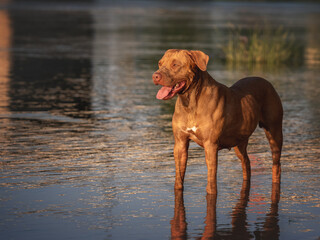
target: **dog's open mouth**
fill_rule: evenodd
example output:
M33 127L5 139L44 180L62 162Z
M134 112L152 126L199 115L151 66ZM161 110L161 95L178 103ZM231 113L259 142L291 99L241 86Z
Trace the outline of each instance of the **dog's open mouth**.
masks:
M176 95L178 93L182 91L185 86L186 82L184 81L178 83L173 86L167 87L168 86L163 86L158 92L156 97L158 98L156 99L165 100L170 99Z

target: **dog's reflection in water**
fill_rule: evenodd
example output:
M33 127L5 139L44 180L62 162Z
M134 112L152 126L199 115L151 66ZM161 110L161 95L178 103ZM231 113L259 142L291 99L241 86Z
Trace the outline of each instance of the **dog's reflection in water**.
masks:
M248 226L246 209L249 201L250 185L250 181L243 181L240 197L237 203L231 213L231 223L232 227L229 229L225 229L217 230L216 212L217 194L209 194L206 196L207 206L207 211L203 235L198 239L254 239L272 239L274 240L279 239L279 235L280 231L278 223L278 205L280 197L280 184L276 183L272 184L271 204L270 211L266 215L264 220L263 227L257 226L255 232L249 232ZM171 239L187 239L187 228L186 215L182 190L175 190L175 203L174 216L171 222Z

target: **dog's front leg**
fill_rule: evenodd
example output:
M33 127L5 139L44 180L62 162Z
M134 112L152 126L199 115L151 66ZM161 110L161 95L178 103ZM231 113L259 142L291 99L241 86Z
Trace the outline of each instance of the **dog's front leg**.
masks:
M186 168L188 155L189 140L185 139L183 139L175 138L174 152L175 164L176 173L175 180L175 189L183 189L183 185Z
M207 178L208 184L207 182L207 187L206 189L208 194L216 194L217 192L217 175L218 155L218 147L216 144L208 143L204 145L205 151L205 156L207 167L208 173Z

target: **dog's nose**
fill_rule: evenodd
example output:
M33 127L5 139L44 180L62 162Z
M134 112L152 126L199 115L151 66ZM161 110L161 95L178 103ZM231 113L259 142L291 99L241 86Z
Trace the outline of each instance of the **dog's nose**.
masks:
M155 72L152 77L155 84L159 84L160 81L162 77L160 73Z

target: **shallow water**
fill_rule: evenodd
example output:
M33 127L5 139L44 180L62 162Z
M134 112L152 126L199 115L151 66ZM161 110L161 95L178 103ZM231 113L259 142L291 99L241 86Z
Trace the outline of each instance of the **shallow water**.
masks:
M201 239L219 238L224 239L316 239L320 237L319 224L320 220L319 169L320 112L319 49L320 5L295 3L267 4L216 3L184 4L159 2L89 3L47 4L16 1L0 8L0 210L0 239ZM184 193L173 192L174 178L173 139L171 129L171 120L175 101L159 101L154 98L159 87L153 85L151 77L163 52L170 48L201 49L210 55L209 71L215 79L229 86L238 79L250 75L262 76L273 82L284 104L284 147L282 157L282 179L280 187L271 185L271 156L268 144L262 131L257 129L250 141L249 152L253 169L251 186L242 185L241 166L233 151L219 151L218 199L206 195L206 168L203 150L195 144L191 145ZM293 32L303 51L302 59L298 64L268 67L226 66L221 59L221 48L227 40L229 27L236 24L246 29L265 22L270 26L281 26Z

